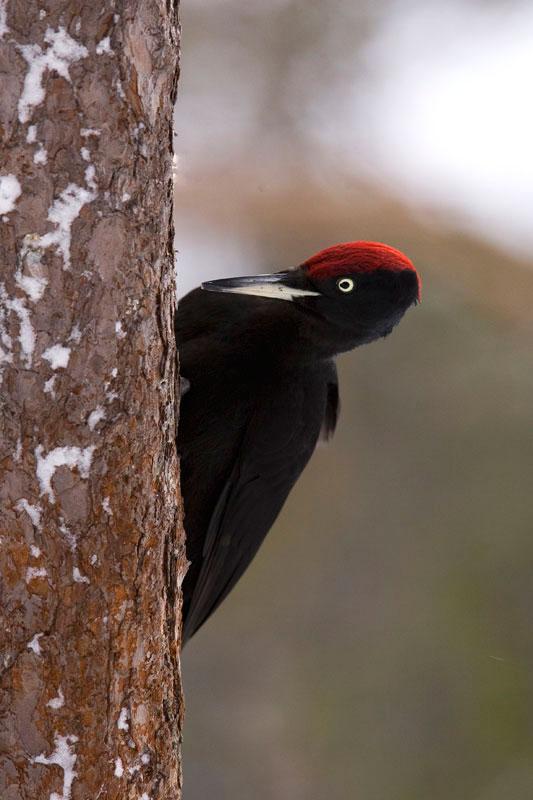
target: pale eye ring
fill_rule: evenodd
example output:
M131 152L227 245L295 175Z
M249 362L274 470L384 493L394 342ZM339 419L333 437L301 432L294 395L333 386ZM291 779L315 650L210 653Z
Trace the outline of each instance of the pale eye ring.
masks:
M340 291L344 293L348 293L352 291L355 287L355 282L350 278L343 277L337 280L337 287Z

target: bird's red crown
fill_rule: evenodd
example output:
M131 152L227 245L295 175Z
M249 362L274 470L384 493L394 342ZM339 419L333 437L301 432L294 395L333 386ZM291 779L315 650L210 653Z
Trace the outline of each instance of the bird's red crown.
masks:
M319 252L303 263L301 266L308 271L309 276L314 279L322 280L350 273L368 273L380 269L396 271L411 270L416 274L419 289L418 293L420 298L421 281L411 261L400 251L387 245L375 242L363 241L355 241L329 247Z

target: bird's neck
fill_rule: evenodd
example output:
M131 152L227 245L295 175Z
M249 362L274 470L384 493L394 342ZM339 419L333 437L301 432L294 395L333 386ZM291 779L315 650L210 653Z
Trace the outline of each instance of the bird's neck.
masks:
M350 350L357 346L360 342L354 341L353 332L343 337L341 332L332 328L321 316L310 311L304 311L290 302L275 300L269 301L261 300L248 305L247 313L232 320L232 337L239 337L240 349L251 359L258 358L264 365L271 364L283 367L290 365L303 365L322 360L334 358L338 353Z

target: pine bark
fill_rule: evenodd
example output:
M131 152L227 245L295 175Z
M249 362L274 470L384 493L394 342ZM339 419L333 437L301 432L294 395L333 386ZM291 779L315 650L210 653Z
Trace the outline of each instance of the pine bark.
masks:
M179 750L183 712L179 663L180 587L186 566L179 494L179 472L176 450L176 354L172 323L175 303L172 210L172 114L177 82L179 33L178 0L50 0L44 5L33 0L0 0L0 422L0 796L5 800L91 798L180 798L181 775Z

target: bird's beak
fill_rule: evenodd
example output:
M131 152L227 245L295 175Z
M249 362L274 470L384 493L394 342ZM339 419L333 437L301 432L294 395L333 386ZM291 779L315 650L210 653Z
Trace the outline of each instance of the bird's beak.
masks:
M261 297L292 301L295 298L303 296L315 296L319 293L311 289L310 285L302 271L297 269L277 273L216 280L202 283L201 288L210 291L243 294Z

